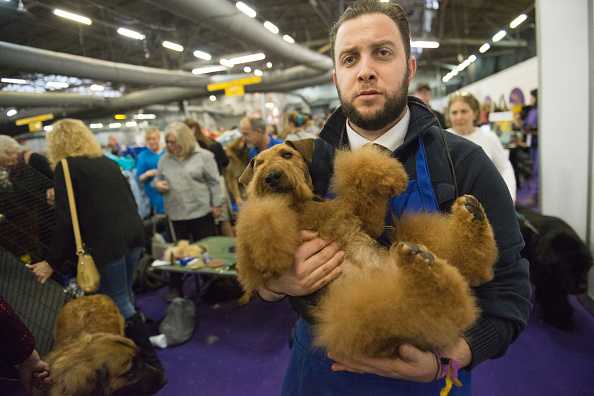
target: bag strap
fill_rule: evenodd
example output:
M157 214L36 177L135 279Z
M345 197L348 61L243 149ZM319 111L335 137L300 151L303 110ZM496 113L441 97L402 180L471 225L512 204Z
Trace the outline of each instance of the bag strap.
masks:
M63 169L67 190L70 209L72 220L75 239L77 252L78 255L84 254L84 250L82 244L76 208L73 191L72 183L67 160L64 157L61 161Z

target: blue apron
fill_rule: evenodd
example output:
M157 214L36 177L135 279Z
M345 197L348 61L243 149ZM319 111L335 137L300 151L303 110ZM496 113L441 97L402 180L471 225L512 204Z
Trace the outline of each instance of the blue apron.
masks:
M330 369L334 361L328 358L325 351L312 346L313 335L311 326L301 317L298 322L291 356L284 381L282 395L354 395L377 396L394 395L418 396L438 395L445 386L445 379L428 383L421 383L388 378L370 374L360 374L343 371L335 372ZM389 205L392 212L399 216L404 212L431 211L439 211L439 207L432 187L426 155L422 138L419 136L419 147L415 156L417 179L408 182L407 190L399 196L391 199ZM453 386L449 394L453 396L472 395L471 378L470 372L460 370L458 378L464 386L460 388Z

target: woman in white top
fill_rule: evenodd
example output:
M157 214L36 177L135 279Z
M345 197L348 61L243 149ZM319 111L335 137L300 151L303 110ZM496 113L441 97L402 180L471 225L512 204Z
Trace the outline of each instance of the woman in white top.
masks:
M475 126L475 123L480 120L480 105L477 99L470 93L462 92L464 93L455 93L450 96L447 111L451 126L448 131L464 137L481 146L492 161L502 176L508 187L512 198L515 203L516 197L516 183L513 168L509 159L509 155L508 151L504 149L499 139L495 133L483 130Z

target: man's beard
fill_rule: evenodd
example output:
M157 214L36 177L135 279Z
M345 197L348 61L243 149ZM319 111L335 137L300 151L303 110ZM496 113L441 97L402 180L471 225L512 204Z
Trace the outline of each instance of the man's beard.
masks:
M336 85L343 113L352 124L364 130L371 131L380 130L398 118L401 114L407 104L409 70L407 70L399 88L394 94L388 96L385 105L370 116L366 116L359 112L352 103L347 101L342 95L339 87Z

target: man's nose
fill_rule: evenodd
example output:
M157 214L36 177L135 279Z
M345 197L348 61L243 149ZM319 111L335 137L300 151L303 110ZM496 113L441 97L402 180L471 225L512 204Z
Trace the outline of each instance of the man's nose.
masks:
M362 56L360 60L359 67L358 79L365 82L376 79L377 77L374 65L373 59L368 56Z

